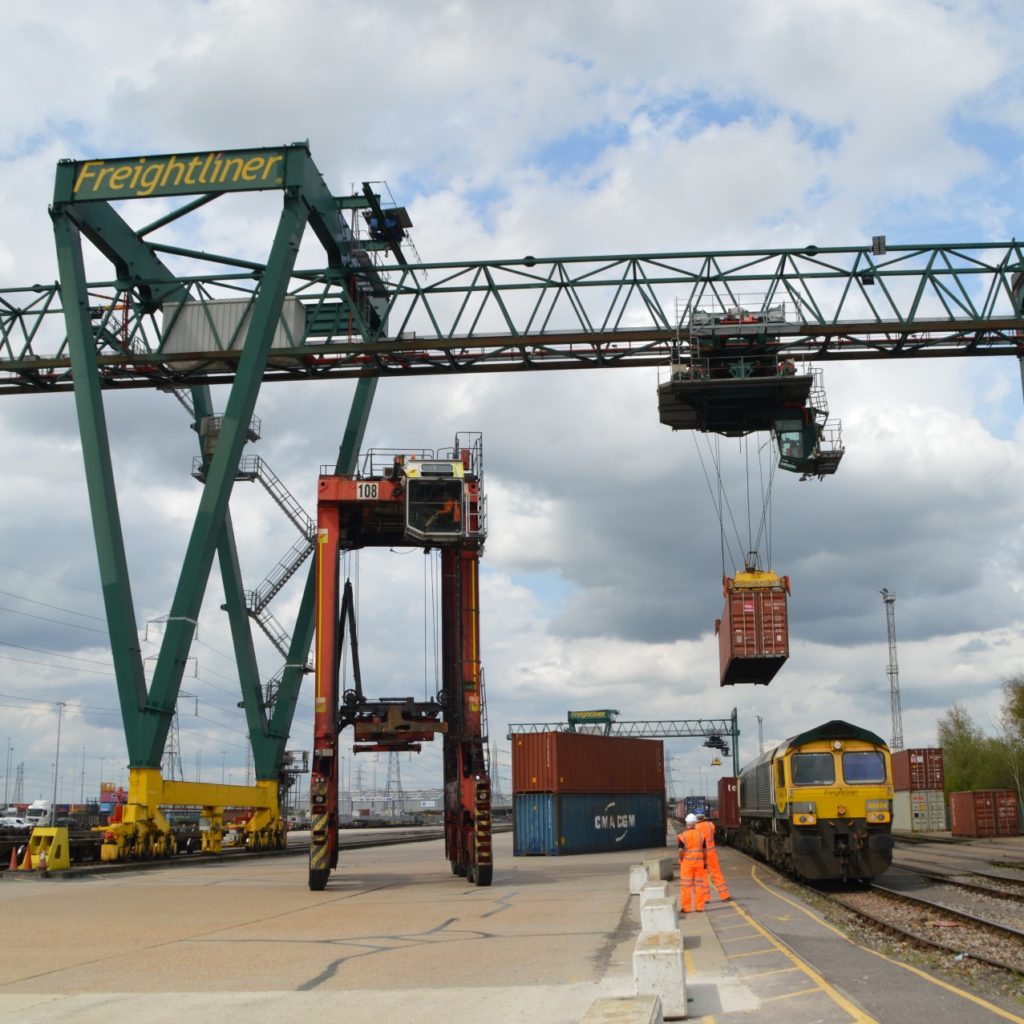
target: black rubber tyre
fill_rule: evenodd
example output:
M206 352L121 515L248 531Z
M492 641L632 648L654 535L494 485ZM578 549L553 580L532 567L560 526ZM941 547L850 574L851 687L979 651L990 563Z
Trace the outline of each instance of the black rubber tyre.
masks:
M324 891L330 873L330 869L317 869L309 868L309 889L312 891Z
M474 884L480 887L490 886L492 884L493 872L493 864L477 865L475 871Z

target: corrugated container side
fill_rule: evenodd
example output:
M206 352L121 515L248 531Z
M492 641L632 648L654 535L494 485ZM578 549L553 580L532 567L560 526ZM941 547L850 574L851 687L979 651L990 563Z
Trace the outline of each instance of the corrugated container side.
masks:
M716 625L719 637L721 685L731 685L739 683L768 684L789 657L787 598L783 588L733 589L727 594L721 620Z
M170 304L165 307L164 319L165 329L163 351L172 353L212 352L242 348L252 317L253 303L249 300L220 299L203 302L189 300L181 304ZM281 314L272 339L272 349L300 347L305 341L306 313L302 304L296 297L285 297ZM182 368L199 364L177 363Z
M515 734L512 744L512 769L513 793L537 792L574 793L664 793L664 746L661 741L574 733Z
M1017 796L1013 790L987 790L982 791L965 791L950 794L950 826L953 836L982 837L1020 835Z
M894 793L893 806L893 828L898 831L919 832L931 832L944 831L947 826L944 794L941 790L927 789L914 791L906 790L898 790Z
M899 790L919 791L924 790L944 790L944 772L942 748L913 748L891 753L894 789Z
M739 827L740 823L738 781L735 777L721 777L718 782L718 807L719 813L718 822L719 826L725 829L734 829Z
M514 796L514 856L542 855L551 856L661 847L667 844L664 793L623 794L521 793Z

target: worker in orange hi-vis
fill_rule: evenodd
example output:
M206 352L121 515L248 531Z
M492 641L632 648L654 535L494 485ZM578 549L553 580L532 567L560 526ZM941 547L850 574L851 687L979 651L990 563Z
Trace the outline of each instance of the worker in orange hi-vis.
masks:
M707 819L705 815L697 813L696 828L705 839L706 862L707 868L704 879L704 886L705 902L709 902L711 897L710 883L713 883L719 898L723 901L728 901L730 897L729 891L720 867L717 855L715 840L716 827L714 823Z
M703 911L705 900L706 851L703 837L696 827L697 820L695 815L689 813L685 819L685 830L677 836L680 876L680 900L682 912Z

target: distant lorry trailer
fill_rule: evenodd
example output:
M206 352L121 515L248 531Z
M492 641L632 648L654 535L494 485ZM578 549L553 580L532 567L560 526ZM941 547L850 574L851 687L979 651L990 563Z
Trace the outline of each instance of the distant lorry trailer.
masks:
M27 809L24 815L27 822L33 827L43 826L49 823L51 816L52 802L47 800L35 800Z

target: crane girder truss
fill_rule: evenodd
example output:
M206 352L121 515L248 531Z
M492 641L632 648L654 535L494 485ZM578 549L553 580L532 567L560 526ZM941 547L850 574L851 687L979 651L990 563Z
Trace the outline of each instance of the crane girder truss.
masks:
M829 360L1020 354L1023 323L1014 295L1015 278L1024 268L1024 253L1019 242L890 246L879 256L868 247L820 248L380 265L371 262L372 243L354 240L349 266L290 272L285 302L298 311L263 372L264 381L666 365L691 313L709 306L784 306L787 318L777 337L779 352L795 359ZM103 388L182 387L233 381L244 349L237 329L211 330L194 342L177 321L190 305L213 324L215 302L255 303L268 269L262 264L166 246L139 237L135 244L161 271L153 275L142 258L130 264L131 276L87 284L95 356ZM74 384L59 284L0 290L0 394L70 390ZM184 258L220 263L224 271L207 276L178 276L170 287L161 259Z

